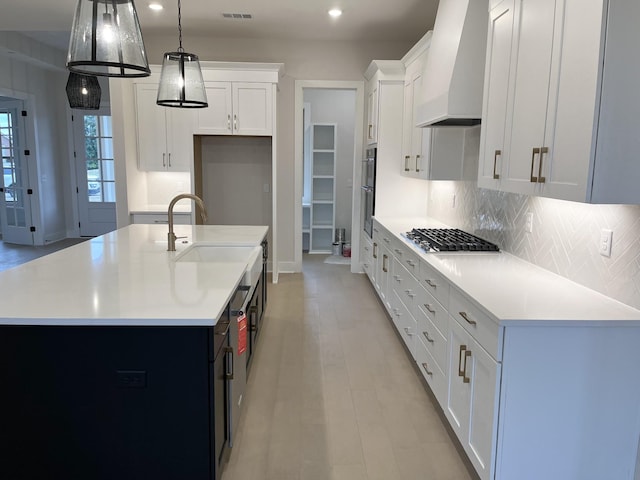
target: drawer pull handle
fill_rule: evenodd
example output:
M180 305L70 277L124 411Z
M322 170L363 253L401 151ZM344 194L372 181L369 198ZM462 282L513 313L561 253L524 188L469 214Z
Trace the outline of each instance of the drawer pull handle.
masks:
M536 183L538 182L538 178L534 175L534 170L535 156L540 154L540 148L532 148L531 167L530 182L532 183Z
M394 308L393 311L395 315L395 316L400 317L402 315L399 311L399 310Z
M415 172L418 173L420 172L420 168L419 167L421 155L417 154L416 157L416 163Z
M376 228L373 228L373 231L377 233L380 231Z
M384 273L387 273L388 271L387 263L388 257L386 254L383 254L383 262L382 269Z
M470 383L470 378L466 376L468 374L466 373L467 367L467 359L472 356L471 355L471 351L470 350L466 350L465 352L463 370L463 383Z
M399 275L393 275L393 277L396 281L400 283L401 281L401 279Z
M369 251L369 247L367 246L364 247L365 251Z
M540 150L539 173L538 171L538 183L545 183L546 179L546 178L542 176L543 164L543 159L545 154L548 154L548 147L542 147Z
M468 324L473 325L475 326L477 323L476 321L469 318L467 313L463 311L462 310L459 314Z
M401 255L402 255L402 251L396 248L396 249L393 250L396 252L396 254Z
M405 162L404 171L409 173L410 169L408 165L409 161L411 157L408 155L407 154L404 158L404 164Z
M430 338L430 337L427 331L425 331L424 330L423 335L429 343L434 343L434 339Z
M422 365L423 368L427 374L427 375L432 376L433 374L433 372L429 370L428 364L425 362L423 362Z
M405 294L406 293L408 297L413 298L415 297L415 293L414 295L410 289L406 289L408 290L405 290Z
M390 243L390 240L388 238L384 237L383 239L386 243Z
M374 259L377 259L377 250L378 244L374 242L373 245L373 251L372 255Z
M459 350L459 359L458 374L461 378L465 376L465 372L462 368L462 358L463 352L465 352L467 348L466 345L460 345Z
M409 336L413 336L414 334L410 332L410 328L408 327L404 327L404 329L405 333Z
M437 284L435 284L432 280L428 279L425 280L426 284L433 288L437 288Z
M368 137L369 139L373 139L372 131L373 125L369 124L368 127Z
M411 260L406 260L406 263L412 267L415 267L416 266L415 262L414 262Z
M433 309L432 309L430 304L424 304L424 306L428 312L434 314L437 312Z
M496 180L500 179L500 175L496 173L497 159L497 157L502 155L502 154L501 150L495 150L494 158L493 175L493 179L497 179Z

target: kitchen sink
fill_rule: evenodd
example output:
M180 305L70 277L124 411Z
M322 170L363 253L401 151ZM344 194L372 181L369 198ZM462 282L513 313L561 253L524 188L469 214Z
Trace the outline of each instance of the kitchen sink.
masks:
M223 263L247 263L245 274L241 282L242 285L253 286L258 280L262 270L262 247L256 246L220 245L198 244L194 244L176 256L175 262L200 262Z

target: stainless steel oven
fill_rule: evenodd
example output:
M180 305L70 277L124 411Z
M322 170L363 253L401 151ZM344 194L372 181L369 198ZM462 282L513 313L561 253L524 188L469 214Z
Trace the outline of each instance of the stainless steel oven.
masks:
M363 220L364 230L371 239L372 236L372 218L375 214L375 193L376 171L376 164L377 148L371 148L366 150L366 156L363 161L362 176L362 198Z

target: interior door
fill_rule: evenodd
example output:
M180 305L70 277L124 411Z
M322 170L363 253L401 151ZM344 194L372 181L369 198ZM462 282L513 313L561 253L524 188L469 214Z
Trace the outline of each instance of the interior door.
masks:
M77 184L77 197L81 236L98 236L116 229L116 208L115 165L113 151L112 124L109 108L103 108L95 111L77 111L73 116L73 122Z
M25 158L27 154L25 117L22 113L24 106L21 100L0 101L0 134L3 174L0 186L0 224L3 241L17 244L34 245L34 238L32 229L31 208L31 192L28 173L28 166Z

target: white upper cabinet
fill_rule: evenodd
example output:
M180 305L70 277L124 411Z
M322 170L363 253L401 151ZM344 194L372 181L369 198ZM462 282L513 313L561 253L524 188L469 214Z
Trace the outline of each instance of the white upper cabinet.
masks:
M272 83L245 82L205 82L209 107L197 111L196 134L211 135L232 135L269 136L273 135L273 123L272 119L273 103Z
M429 151L430 135L423 135L423 129L416 126L416 114L424 66L428 51L428 46L406 65L406 69L404 85L403 127L402 146L402 161L401 170L404 175L419 178L426 178L425 156Z
M640 42L640 31L632 19L640 18L640 2L612 2L605 0L505 0L496 4L490 15L484 97L483 128L478 186L513 192L569 200L598 203L640 203L640 191L637 187L640 171L637 153L640 148L640 137L636 134L640 126L640 98L637 94L637 86L640 82L640 58L634 50Z
M151 171L190 171L193 154L193 125L194 121L193 110L158 106L156 102L158 87L158 83L140 83L135 85L136 119L137 130L138 164L140 170Z
M403 81L405 76L405 66L399 61L373 60L365 73L365 77L367 80L366 88L367 102L365 133L367 145L376 145L380 140L381 107L380 105L382 92L384 85L392 85ZM402 122L402 118L398 118L397 121ZM385 123L389 119L384 119Z

